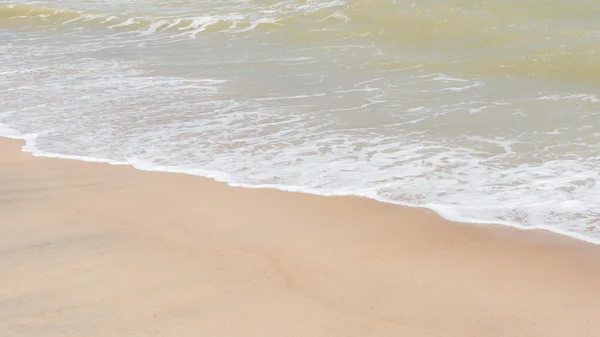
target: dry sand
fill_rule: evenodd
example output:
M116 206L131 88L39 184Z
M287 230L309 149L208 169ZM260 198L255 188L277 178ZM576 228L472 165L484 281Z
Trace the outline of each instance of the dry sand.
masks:
M470 225L448 222L429 211L400 207L355 197L324 197L264 189L233 188L204 178L176 174L139 171L129 167L34 157L20 151L21 141L0 140L0 337L25 336L220 336L224 337L345 336L437 336L575 337L600 335L600 247L540 231L522 231L499 226Z

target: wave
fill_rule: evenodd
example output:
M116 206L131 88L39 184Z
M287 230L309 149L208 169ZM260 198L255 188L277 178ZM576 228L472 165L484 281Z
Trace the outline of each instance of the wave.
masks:
M126 15L47 7L30 4L0 4L0 20L26 25L48 25L74 23L102 25L106 27L128 27L133 30L158 31L193 29L211 20L224 22L226 26L244 29L258 21L279 23L279 26L296 26L296 30L285 31L286 35L298 35L315 30L313 26L320 28L336 28L340 37L365 37L417 42L424 44L454 37L470 38L488 32L490 37L506 28L509 33L490 39L489 44L518 39L521 33L544 33L548 37L563 35L573 37L598 36L596 19L600 13L600 5L582 0L567 2L561 0L513 1L460 1L456 0L411 2L388 0L363 1L354 2L334 1L293 1L277 2L271 5L232 7L229 11L197 9L191 8L189 16L167 16L157 13L130 12ZM308 22L311 26L297 27Z
M237 33L253 30L260 25L274 23L274 21L267 18L249 19L243 15L234 13L226 14L169 18L153 17L149 15L127 17L103 13L92 13L84 11L43 7L32 5L0 5L0 20L10 25L44 28L58 26L72 26L79 27L83 26L104 28L110 30L136 32L142 34L167 33L194 38L199 32L215 32L219 31Z
M270 6L240 7L238 11L222 12L216 11L185 17L168 17L144 14L123 16L66 9L50 8L33 5L0 5L0 22L40 29L51 26L71 27L92 26L118 32L125 31L143 35L163 34L177 39L186 38L195 39L201 34L223 33L230 39L239 34L261 34L269 31L268 37L259 37L267 43L299 48L304 45L343 43L375 46L378 53L386 56L366 60L363 66L382 69L402 63L406 66L426 66L432 71L465 73L474 76L536 76L593 83L600 75L600 35L595 18L600 16L600 5L582 1L570 2L547 0L524 2L520 1L484 2L479 1L411 2L380 0L348 3L340 2L310 1L311 6L300 6L303 2L293 1L287 4L278 3Z

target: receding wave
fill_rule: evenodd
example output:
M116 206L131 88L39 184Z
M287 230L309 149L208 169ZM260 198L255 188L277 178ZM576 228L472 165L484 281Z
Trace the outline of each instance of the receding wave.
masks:
M0 69L0 134L27 137L29 149L37 153L135 163L137 167L188 172L217 177L239 184L269 186L328 194L356 194L387 201L429 207L454 220L501 223L531 228L543 228L600 242L597 206L600 201L599 173L600 109L597 80L600 76L600 2L583 0L484 1L480 0L175 0L35 0L13 0L14 4L0 4L0 42Z

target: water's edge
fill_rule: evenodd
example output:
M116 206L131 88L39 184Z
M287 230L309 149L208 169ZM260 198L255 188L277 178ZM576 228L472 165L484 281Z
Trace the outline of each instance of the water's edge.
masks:
M525 227L515 223L498 221L494 222L484 221L456 216L450 210L451 206L434 204L417 205L384 199L375 195L343 193L317 190L301 186L292 186L276 184L258 184L254 185L238 183L228 173L200 169L158 165L149 165L137 162L126 162L103 158L98 158L83 156L66 155L62 154L42 151L37 148L37 134L23 134L7 125L0 123L0 137L10 139L23 140L24 144L20 150L37 157L64 159L113 165L126 165L142 171L165 172L192 175L215 180L233 187L254 188L266 188L292 192L324 196L354 196L368 198L380 202L414 208L423 208L433 211L443 218L450 221L480 225L497 225L511 227L523 230L542 230L574 239L594 244L600 245L600 241L575 233L557 230L553 228L544 226L530 227Z

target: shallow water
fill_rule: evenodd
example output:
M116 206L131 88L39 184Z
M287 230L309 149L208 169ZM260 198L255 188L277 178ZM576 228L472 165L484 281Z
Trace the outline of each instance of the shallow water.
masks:
M123 162L141 168L195 173L247 186L269 186L322 194L354 194L396 203L429 207L454 220L507 224L527 228L542 228L600 243L600 113L600 2L579 0L485 1L478 0L408 1L379 0L371 1L251 1L68 0L64 1L11 1L0 5L0 103L0 133L28 138L28 149L34 153Z

